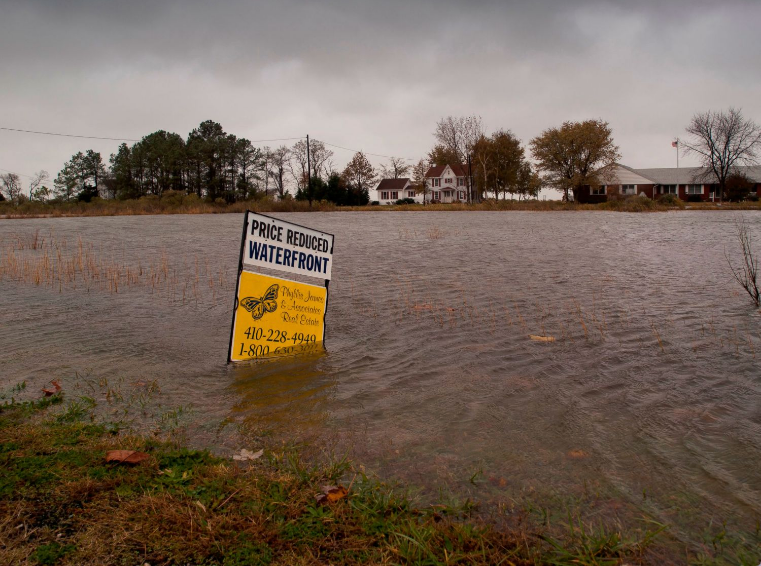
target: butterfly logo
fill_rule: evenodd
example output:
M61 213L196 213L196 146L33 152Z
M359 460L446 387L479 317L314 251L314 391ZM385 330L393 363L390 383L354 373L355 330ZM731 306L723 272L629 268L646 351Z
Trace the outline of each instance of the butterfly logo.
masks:
M241 300L240 303L247 311L251 312L253 319L256 320L261 319L266 312L275 312L277 308L277 301L279 288L278 284L274 284L267 289L262 298L248 297Z

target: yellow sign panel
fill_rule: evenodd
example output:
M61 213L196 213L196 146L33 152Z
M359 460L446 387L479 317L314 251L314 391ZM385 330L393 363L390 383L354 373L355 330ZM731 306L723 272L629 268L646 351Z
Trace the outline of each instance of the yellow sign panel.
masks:
M240 275L230 351L230 361L241 361L293 355L323 349L324 321L327 298L327 288L249 272L243 270Z

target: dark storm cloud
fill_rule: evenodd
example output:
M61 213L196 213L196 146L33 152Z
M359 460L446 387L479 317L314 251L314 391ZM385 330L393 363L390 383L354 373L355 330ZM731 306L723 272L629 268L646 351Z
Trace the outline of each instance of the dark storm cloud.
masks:
M0 71L5 81L0 96L6 126L136 137L163 127L184 134L204 118L219 120L227 130L253 139L314 133L341 145L419 158L430 146L435 120L447 114L480 114L490 129L510 128L525 140L564 120L599 117L610 121L627 163L639 166L668 165L652 147L669 146L694 111L737 105L759 121L761 81L755 69L761 56L761 44L755 26L761 19L761 3L754 0L599 1L395 0L230 1L204 2L10 0L4 3L0 25ZM1 136L2 167L56 170L77 146ZM103 145L104 154L116 148Z

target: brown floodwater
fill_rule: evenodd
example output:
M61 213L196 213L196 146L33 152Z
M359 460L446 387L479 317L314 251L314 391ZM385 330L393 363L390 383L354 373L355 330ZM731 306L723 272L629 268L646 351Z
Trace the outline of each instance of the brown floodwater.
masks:
M164 426L185 418L191 442L227 455L245 441L319 439L327 450L347 452L381 475L400 478L427 491L475 498L495 508L534 494L546 498L581 497L591 489L673 527L676 538L687 539L712 520L751 530L761 517L761 315L733 279L724 254L736 259L735 212L611 213L370 212L274 215L336 235L324 355L228 366L226 360L242 215L150 216L17 220L0 221L0 388L5 392L22 380L33 393L51 379L60 379L68 393L91 397L106 414L140 419L140 414L160 415ZM745 213L752 230L761 238L761 215ZM530 335L553 336L554 342L531 340Z

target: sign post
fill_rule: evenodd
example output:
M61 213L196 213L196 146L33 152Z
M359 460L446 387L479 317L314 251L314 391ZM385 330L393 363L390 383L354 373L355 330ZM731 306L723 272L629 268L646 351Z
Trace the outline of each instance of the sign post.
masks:
M235 300L232 318L228 362L251 360L293 355L324 348L325 316L328 299L328 288L332 273L334 235L325 233L253 212L247 211L245 215L239 260ZM324 286L303 283L244 270L245 266L262 267L293 274L323 279Z

